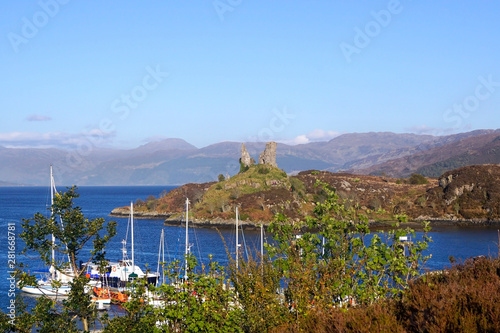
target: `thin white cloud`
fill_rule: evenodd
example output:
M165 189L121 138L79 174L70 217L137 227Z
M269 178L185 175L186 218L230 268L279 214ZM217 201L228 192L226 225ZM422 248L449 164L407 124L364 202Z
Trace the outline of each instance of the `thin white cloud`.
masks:
M312 141L328 141L342 134L340 132L323 130L321 129L316 129L305 135Z
M291 145L305 144L313 142L321 142L328 141L342 134L342 133L338 132L319 129L316 129L308 133L300 135L290 140L283 140L279 142Z
M148 143L161 141L167 139L169 138L163 135L153 135L155 136L151 136L143 140L141 142Z
M37 133L39 132L16 132L0 133L0 146L11 148L77 148L81 146L89 147L89 145L97 147L106 145L115 136L115 132L105 132L98 130L94 130L75 134L59 132Z
M52 120L52 118L48 116L35 114L34 114L27 116L26 120L32 122L44 121L48 121Z
M411 127L405 129L406 132L423 135L432 135L436 136L447 135L457 132L457 130L452 128L436 128L430 127L426 125L419 125Z

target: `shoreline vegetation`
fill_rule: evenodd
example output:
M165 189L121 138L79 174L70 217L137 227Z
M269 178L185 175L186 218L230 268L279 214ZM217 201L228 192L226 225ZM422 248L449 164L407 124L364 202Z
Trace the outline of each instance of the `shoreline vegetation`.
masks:
M184 218L183 210L185 197L191 201L190 219L196 227L213 227L222 228L232 226L235 220L234 207L238 206L241 213L240 220L242 225L248 228L258 228L262 224L267 227L276 214L284 214L290 217L291 223L303 219L311 213L316 205L325 199L325 192L316 186L318 182L323 182L333 188L346 208L359 210L367 217L370 227L388 227L396 221L408 223L412 226L418 225L421 221L428 221L434 226L477 226L500 225L500 166L491 164L468 166L446 172L439 178L429 178L416 174L404 179L397 179L384 176L371 176L311 170L290 176L278 168L268 165L252 165L242 169L240 173L227 179L221 174L217 182L184 184L157 198L152 195L144 200L137 199L134 206L137 218L156 219L164 219L165 225L178 225ZM110 217L126 217L129 213L129 207L119 207L111 210Z
M447 227L464 226L471 227L475 226L479 227L484 226L500 226L500 219L491 220L483 219L472 219L466 220L452 219L448 220L428 218L424 220L429 222L430 227ZM169 214L153 212L146 212L144 213L134 213L134 218L139 219L163 219L165 225L173 226L177 226L186 221L183 217L176 214ZM202 228L234 228L234 219L223 220L218 218L213 220L199 219L195 219L190 220L191 227ZM398 220L377 221L373 220L369 221L369 228L390 228ZM240 224L246 228L253 229L258 229L262 223L265 229L268 226L269 222L253 221L239 221ZM112 210L109 217L128 218L130 209L120 207ZM399 224L400 226L418 229L424 219L420 220L410 220Z
M265 244L263 253L245 257L243 250L227 251L229 262L225 267L212 260L207 266L199 265L195 256L187 254L184 261L163 262L161 266L167 282L156 287L129 275L128 302L121 304L124 311L122 316L99 316L84 287L89 277L76 274L67 300L60 303L42 295L32 310L28 311L21 298L16 298L16 317L12 319L5 313L0 313L0 328L6 331L30 332L35 326L45 332L80 332L78 322L87 323L84 328L90 332L98 321L104 332L262 332L478 332L500 331L500 293L500 262L499 258L475 257L458 264L450 257L451 267L438 272L427 273L422 269L432 254L428 253L430 223L422 222L423 234L416 235L404 220L404 214L399 214L400 225L376 234L368 240L365 236L370 232L368 219L359 207L346 207L335 189L321 181L318 185L325 197L315 205L312 214L299 222L279 212L267 228L275 241ZM87 220L71 200L78 196L73 190L55 197L55 216L63 218L60 224L36 214L33 218L24 220L21 237L28 246L22 251L38 252L44 259L49 248L46 240L51 233L56 235L59 243L73 245L66 250L59 248L77 261L85 255L81 250L79 239L92 240L94 247L92 262L106 263L105 246L116 233L116 222L105 223L104 219ZM20 266L16 272L21 284L34 284L33 277ZM55 269L64 269L65 265L57 264ZM412 235L412 242L406 240L407 235Z

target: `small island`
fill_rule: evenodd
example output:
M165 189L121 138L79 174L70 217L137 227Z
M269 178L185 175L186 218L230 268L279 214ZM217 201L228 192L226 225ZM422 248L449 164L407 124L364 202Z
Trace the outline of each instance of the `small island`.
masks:
M269 224L277 213L282 213L293 220L300 220L311 213L316 202L323 200L324 196L323 190L315 185L319 181L329 184L336 192L346 207L353 207L367 216L373 225L378 225L399 219L415 222L425 220L442 224L490 224L500 222L500 166L496 164L474 165L447 171L438 178L429 178L416 174L404 179L393 178L382 176L362 175L313 170L304 171L294 175L288 175L276 165L276 142L269 142L256 164L242 144L240 163L240 172L232 177L219 176L218 181L199 184L192 183L183 185L158 198L137 201L134 208L136 218L158 218L165 219L165 223L177 225L183 218L185 198L189 198L191 204L190 213L194 226L207 227L233 226L235 217L235 206L239 207L241 223L247 227L257 227L261 224ZM111 216L129 216L129 207L118 207L111 212Z

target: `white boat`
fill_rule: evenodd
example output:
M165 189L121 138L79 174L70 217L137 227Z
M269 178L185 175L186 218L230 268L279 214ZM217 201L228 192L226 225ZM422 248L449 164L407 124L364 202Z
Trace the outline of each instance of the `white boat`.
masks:
M37 280L37 286L25 286L20 289L24 292L31 294L53 296L68 295L70 291L70 283L73 279L73 274L69 270L65 271L56 270L54 263L56 259L55 256L55 238L52 234L52 252L51 254L52 264L45 275ZM50 166L50 184L51 206L51 217L52 215L52 209L54 194L57 192L53 175L52 166Z
M72 288L67 284L63 284L58 288L53 285L51 280L49 279L47 280L41 280L37 281L37 286L25 286L21 288L22 291L31 294L35 295L58 296L67 296Z
M131 258L128 257L126 245L127 245L126 239L122 241L122 259L117 262L110 262L106 268L106 272L103 274L99 272L99 267L96 265L90 265L90 271L88 275L90 279L106 279L108 286L95 287L94 292L101 297L105 294L110 294L112 299L116 301L123 302L128 299L125 294L126 288L128 283L135 279L146 279L147 284L157 285L156 284L159 278L159 273L155 272L155 273L144 272L139 266L135 264L134 241L134 230L133 207L132 201L130 204L130 219L131 241Z

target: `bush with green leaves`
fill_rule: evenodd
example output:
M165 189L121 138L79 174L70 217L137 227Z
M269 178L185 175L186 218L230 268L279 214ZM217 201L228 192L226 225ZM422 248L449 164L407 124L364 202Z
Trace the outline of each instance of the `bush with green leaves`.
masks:
M207 272L204 271L204 266L198 273L196 270L198 266L196 258L192 255L188 255L186 259L188 268L186 277L183 272L184 264L177 260L167 264L163 262L164 270L168 283L163 284L156 288L149 285L147 293L144 287L145 283L138 283L132 290L130 301L124 305L127 315L119 317L115 317L106 322L105 332L242 332L241 325L241 311L236 302L235 294L226 282L226 275L223 267L216 262L210 261ZM156 305L152 306L151 300L156 300Z
M72 187L63 193L56 193L49 217L39 213L35 214L33 218L23 220L22 224L23 232L19 235L26 245L21 254L37 254L45 267L53 266L57 271L64 272L70 271L73 278L68 298L62 301L55 301L44 296L39 297L36 305L31 314L31 321L46 332L72 332L77 318L82 324L87 331L90 323L98 316L91 304L90 296L84 290L88 280L85 275L88 264L92 262L101 265L105 264L105 246L116 233L116 222L105 223L104 218L86 219L80 207L74 207L74 199L79 197L76 187ZM21 288L26 285L37 286L37 281L35 276L25 272L26 268L21 263L15 274ZM81 258L81 254L87 246L91 246L90 257ZM51 253L53 249L62 256L65 260L56 260L52 258ZM21 324L25 317L20 316L16 318L16 327L22 327L28 320ZM67 324L60 325L61 330L54 327L59 321ZM80 265L80 259L85 259L84 265ZM52 234L55 238L55 243L51 241Z
M228 270L211 260L207 267L199 267L194 255L187 256L187 280L183 275L184 264L179 261L164 264L168 283L155 288L139 280L131 284L130 301L123 305L126 315L112 318L103 316L104 332L235 332L304 331L316 326L312 323L325 314L332 314L341 309L364 309L404 295L410 282L421 275L421 268L428 258L424 253L430 240L428 223L424 223L424 234L418 240L413 229L397 227L385 232L370 232L368 219L353 205L346 208L335 191L326 184L318 181L318 195L313 214L302 221L291 220L279 213L268 228L274 240L266 245L266 254L240 261L237 267L234 259L230 259ZM23 238L30 249L38 251L50 264L48 252L51 246L46 240L50 233L55 232L63 244L68 244L68 249L60 248L76 260L83 244L90 235L94 243L93 261L102 262L104 258L104 245L114 233L114 224L108 225L108 235L98 236L93 232L103 230L103 220L87 221L78 209L72 209L73 190L56 201L56 213L63 216L65 228L60 231L52 221L36 216L34 220L25 220ZM29 316L19 316L27 328L37 323L47 332L62 332L61 323L75 316L87 320L95 318L95 313L89 306L89 297L82 292L86 277L76 270L79 275L72 287L72 294L60 309L44 297ZM153 297L161 301L158 307L147 301ZM74 322L66 327L66 333L75 330ZM400 237L410 235L413 242L402 241ZM369 319L375 311L362 312ZM382 327L391 327L392 323L388 322ZM71 230L74 234L66 234Z
M421 274L421 268L428 258L424 253L430 240L426 233L430 230L426 222L424 226L424 233L421 240L416 240L414 230L407 228L403 229L397 228L384 232L370 233L368 219L353 207L348 209L343 205L334 190L324 183L317 183L325 194L324 200L315 204L314 214L303 221L292 221L282 215L278 215L273 223L268 227L275 241L266 246L268 258L263 258L260 270L255 264L248 263L232 269L232 278L245 317L249 320L246 324L252 332L256 324L256 317L273 318L272 324L278 326L285 323L295 323L294 329L300 330L308 317L319 311L327 311L332 308L369 305L381 300L393 297L406 290L409 282ZM412 235L413 243L403 243L399 237ZM258 303L264 311L259 311Z
M427 179L423 175L415 173L414 173L408 178L408 182L409 184L418 185L428 184L429 183Z

